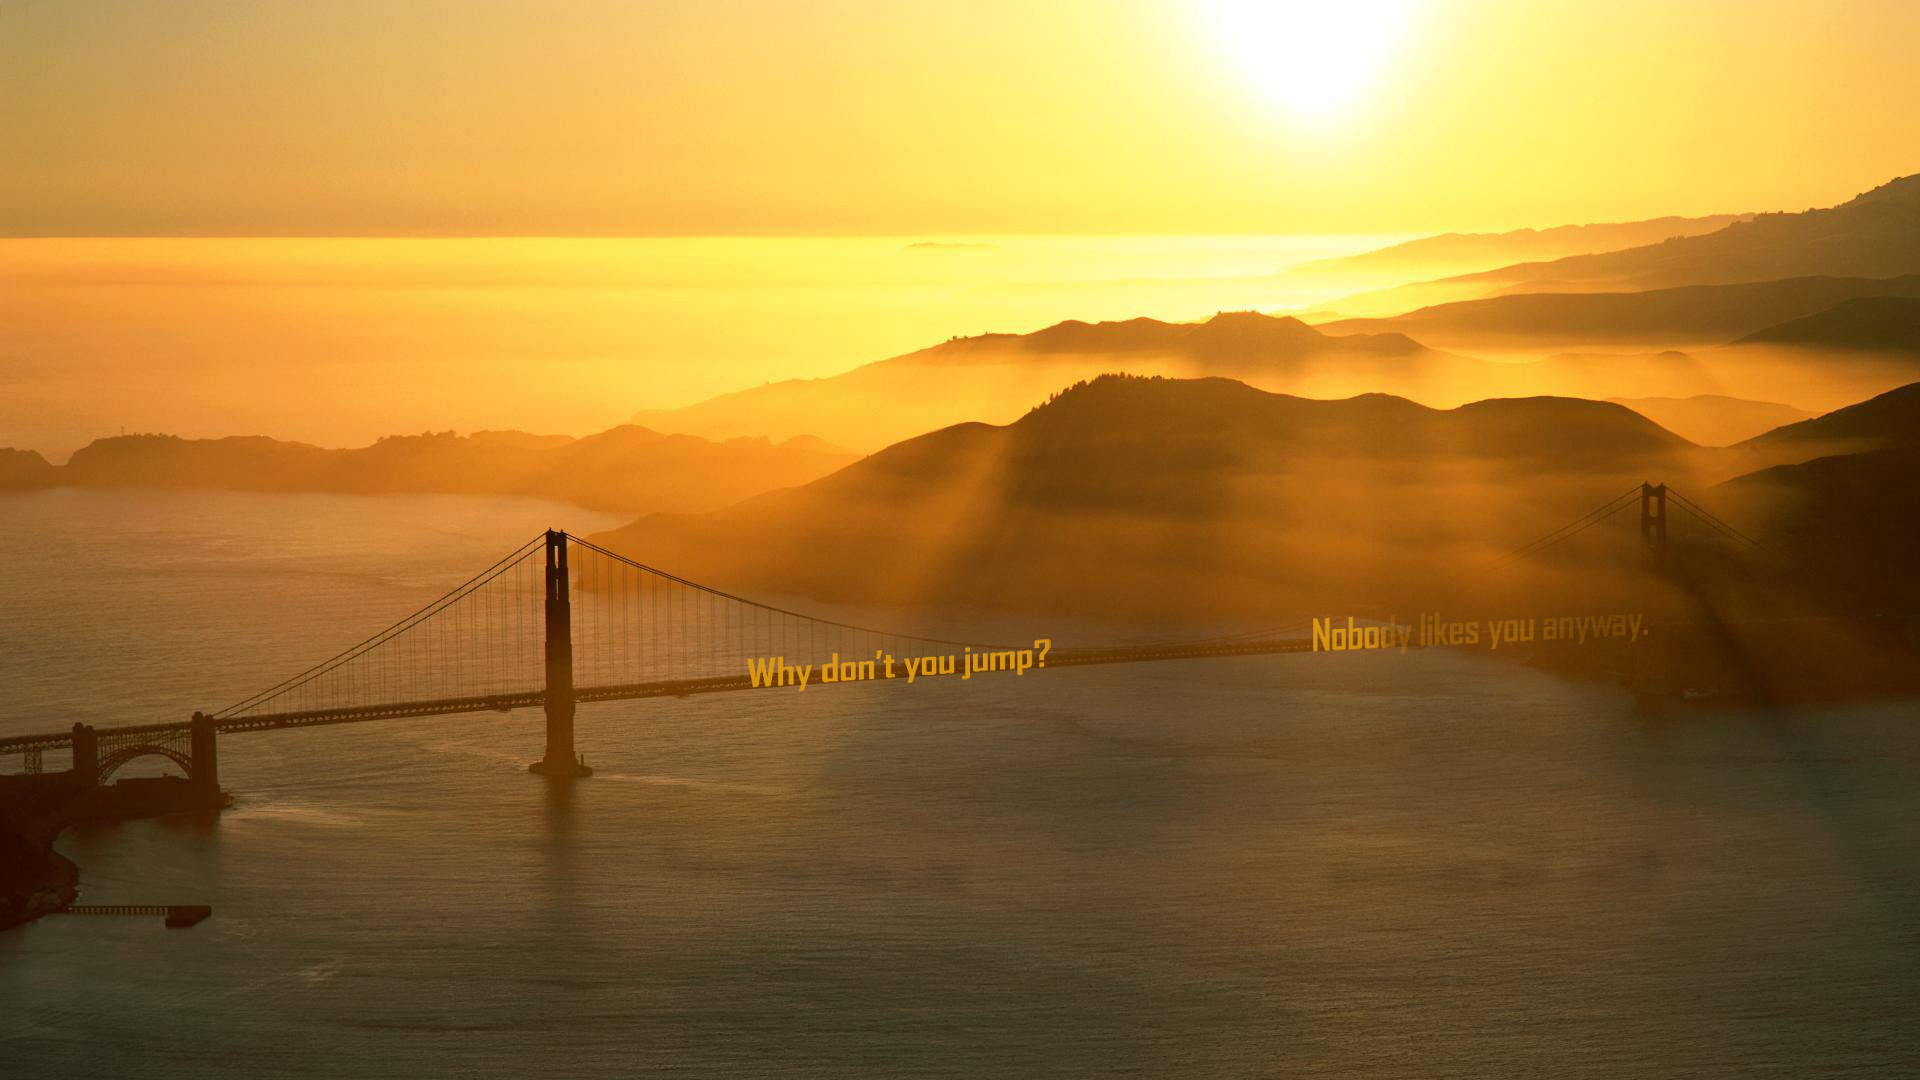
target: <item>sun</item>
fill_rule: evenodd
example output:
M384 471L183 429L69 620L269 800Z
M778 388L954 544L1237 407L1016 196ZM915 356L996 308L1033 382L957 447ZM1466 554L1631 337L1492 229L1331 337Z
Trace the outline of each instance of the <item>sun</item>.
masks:
M1381 78L1413 22L1418 0L1193 0L1225 53L1241 68L1249 81L1270 101L1302 119L1324 120L1337 116L1357 102Z

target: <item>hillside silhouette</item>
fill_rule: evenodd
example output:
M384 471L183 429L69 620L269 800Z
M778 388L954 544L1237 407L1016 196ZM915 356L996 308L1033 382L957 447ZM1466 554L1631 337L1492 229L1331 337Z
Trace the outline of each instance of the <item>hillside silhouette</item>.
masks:
M599 540L696 578L764 592L893 603L973 604L1059 612L1194 613L1257 609L1299 590L1430 579L1437 561L1484 556L1485 537L1564 508L1570 517L1614 492L1620 474L1684 475L1704 452L1627 408L1600 402L1552 398L1489 400L1442 411L1381 393L1324 401L1270 393L1233 381L1106 376L1073 387L1009 425L961 424L901 442L818 481L703 515L650 515Z
M961 421L1008 423L1063 384L1117 370L1184 378L1222 375L1265 388L1319 396L1341 396L1379 390L1437 400L1456 400L1456 386L1477 385L1500 374L1495 364L1436 351L1396 332L1331 336L1294 318L1235 311L1196 323L1171 323L1145 318L1095 324L1071 319L1028 334L995 333L961 338L826 378L783 381L710 399L684 408L641 412L633 420L651 427L719 438L748 433L783 438L803 430L855 448L875 448Z
M0 490L17 490L47 487L54 472L53 468L42 455L34 451L0 447Z
M1920 383L1914 383L1817 417L1780 427L1740 443L1732 449L1773 460L1805 460L1818 456L1876 450L1920 443Z
M1825 350L1848 350L1889 353L1920 353L1920 297L1897 295L1875 295L1849 299L1819 313L1789 320L1742 337L1738 344L1782 345Z
M1404 311L1440 300L1540 292L1641 291L1695 285L1730 284L1806 277L1887 278L1920 273L1920 174L1895 179L1839 205L1793 213L1763 213L1702 235L1676 237L1638 247L1512 265L1351 299L1353 309Z
M1724 344L1782 322L1826 312L1845 301L1870 297L1920 298L1920 273L1884 278L1818 276L1712 285L1695 285L1630 292L1534 293L1442 304L1387 318L1336 320L1317 327L1331 334L1404 334L1451 347L1613 343L1673 346Z
M1779 558L1792 567L1798 587L1830 604L1845 604L1863 613L1911 618L1920 608L1920 583L1912 572L1920 563L1920 383L1849 408L1764 435L1742 446L1761 459L1795 458L1817 451L1823 456L1766 467L1723 483L1718 490L1729 510L1768 536Z
M1753 217L1749 214L1725 214L1694 218L1671 216L1639 221L1520 229L1497 233L1446 233L1420 238L1350 256L1318 260L1292 267L1276 276L1282 280L1363 290L1329 305L1345 316L1376 316L1396 314L1418 306L1485 295L1482 287L1450 285L1444 280L1521 263L1614 251L1657 243L1675 237L1701 235ZM1424 298L1414 298L1420 289L1428 290Z
M695 510L721 506L759 492L812 480L851 461L854 456L808 438L777 444L755 437L716 442L628 425L583 438L532 435L520 432L437 433L388 437L361 449L331 449L259 436L191 440L169 435L132 435L100 439L77 451L65 466L26 467L27 486L210 488L278 492L499 494L539 496L605 510ZM11 459L0 455L0 470Z

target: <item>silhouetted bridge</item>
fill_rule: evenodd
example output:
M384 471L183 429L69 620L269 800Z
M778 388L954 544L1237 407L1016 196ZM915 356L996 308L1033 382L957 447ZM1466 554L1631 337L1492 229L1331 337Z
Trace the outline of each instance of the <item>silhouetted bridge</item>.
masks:
M100 728L77 723L70 730L0 739L0 755L21 754L27 772L40 772L46 751L69 751L75 781L99 785L132 759L155 756L174 762L198 787L218 791L217 737L223 734L539 707L546 713L546 752L530 769L557 777L588 774L573 745L577 704L771 688L748 674L750 660L782 657L817 666L831 656L854 661L1007 653L1032 647L903 634L805 615L689 581L562 532L549 531L410 616L322 663L214 713L196 712L188 721ZM1224 638L1045 650L1044 668L1305 652L1314 647L1305 620ZM1646 559L1656 563L1666 557L1669 498L1712 536L1754 543L1698 505L1662 485L1642 484L1512 552L1501 563L1534 556L1638 505L1640 542Z

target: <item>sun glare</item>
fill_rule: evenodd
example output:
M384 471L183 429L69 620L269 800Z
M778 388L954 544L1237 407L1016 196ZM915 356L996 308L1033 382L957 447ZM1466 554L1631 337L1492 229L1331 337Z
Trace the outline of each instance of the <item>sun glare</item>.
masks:
M1409 28L1417 0L1195 0L1221 46L1265 98L1303 119L1325 120L1342 112L1378 81Z

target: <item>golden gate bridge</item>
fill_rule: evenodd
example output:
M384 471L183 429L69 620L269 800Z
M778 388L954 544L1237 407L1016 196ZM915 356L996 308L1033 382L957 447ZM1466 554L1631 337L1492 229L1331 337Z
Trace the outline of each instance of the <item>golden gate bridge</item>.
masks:
M186 721L104 727L75 723L70 730L0 739L0 756L18 755L26 772L41 772L47 751L68 751L73 782L97 786L134 759L152 756L172 761L206 792L218 792L217 736L225 734L528 708L545 710L545 750L530 770L559 778L591 773L575 749L574 722L578 704L763 689L749 675L748 661L773 657L922 657L962 649L996 651L1027 646L900 633L823 618L747 598L683 578L565 532L548 530L444 595L350 648L222 709L196 712ZM1642 557L1656 567L1667 558L1670 506L1708 539L1759 547L1758 543L1667 485L1642 483L1492 562L1490 568L1533 558L1638 506ZM1044 666L1065 667L1304 652L1313 647L1304 620L1224 636L1049 650Z

